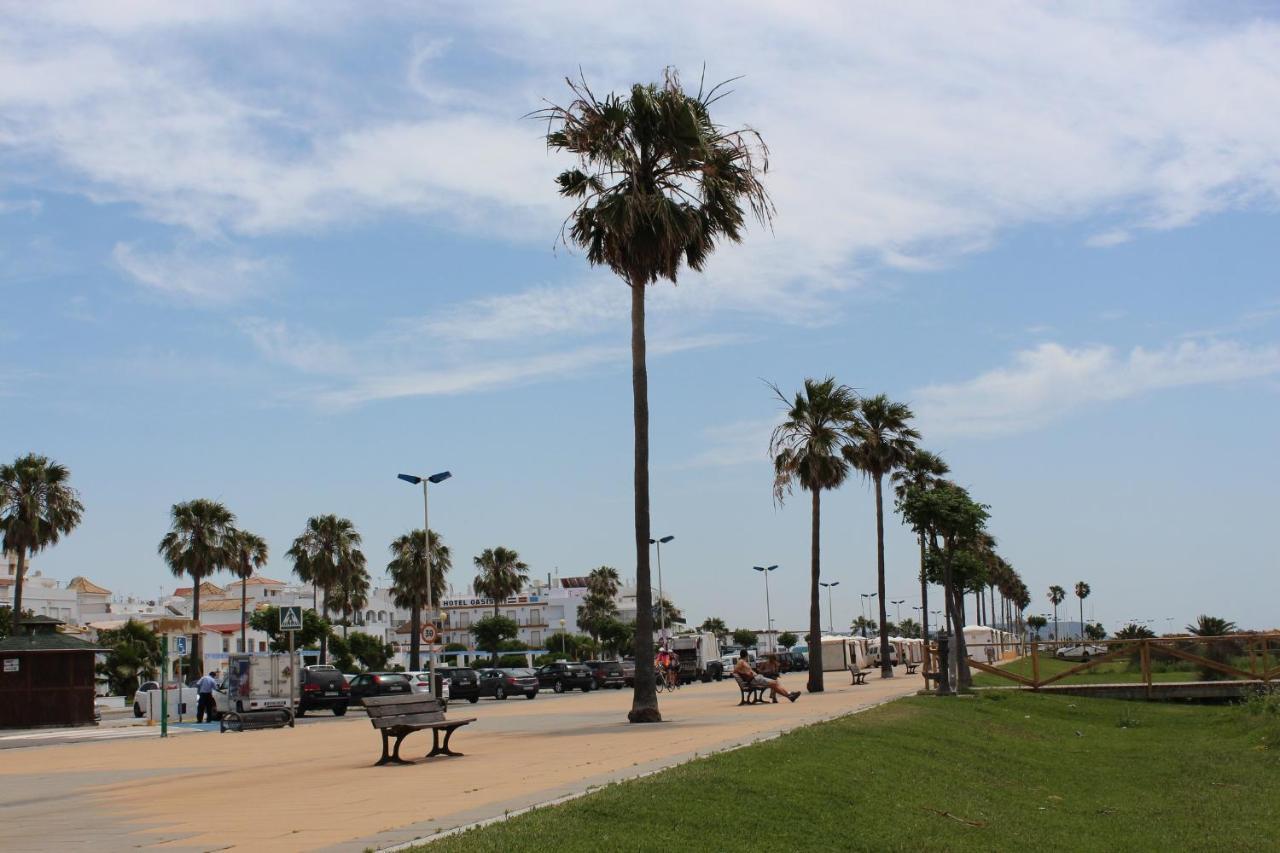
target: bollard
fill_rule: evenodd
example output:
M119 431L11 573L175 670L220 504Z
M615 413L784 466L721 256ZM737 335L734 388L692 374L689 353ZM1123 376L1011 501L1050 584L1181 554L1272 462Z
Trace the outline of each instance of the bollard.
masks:
M947 632L943 631L936 635L938 650L937 681L938 681L936 694L942 696L951 694L950 677L949 643L950 637Z

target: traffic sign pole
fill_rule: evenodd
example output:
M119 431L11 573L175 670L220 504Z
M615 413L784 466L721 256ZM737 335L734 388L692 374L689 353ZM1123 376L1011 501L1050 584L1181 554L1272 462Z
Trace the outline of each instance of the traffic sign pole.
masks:
M167 633L163 637L164 648L163 665L161 676L161 738L167 737L167 691L169 663L169 637Z

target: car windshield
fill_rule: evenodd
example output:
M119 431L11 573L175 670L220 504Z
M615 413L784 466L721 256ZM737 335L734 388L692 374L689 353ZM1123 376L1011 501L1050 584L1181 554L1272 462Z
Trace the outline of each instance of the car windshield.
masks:
M534 670L522 668L512 668L501 671L508 675L516 677L529 677L535 674Z

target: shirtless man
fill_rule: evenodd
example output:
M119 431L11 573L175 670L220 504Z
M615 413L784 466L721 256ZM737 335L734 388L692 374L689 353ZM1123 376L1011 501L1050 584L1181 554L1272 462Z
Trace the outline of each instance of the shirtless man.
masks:
M778 680L766 678L753 670L748 661L748 650L743 649L734 667L733 672L754 686L769 689L775 702L780 694L793 702L802 694L798 692L789 692L782 688Z

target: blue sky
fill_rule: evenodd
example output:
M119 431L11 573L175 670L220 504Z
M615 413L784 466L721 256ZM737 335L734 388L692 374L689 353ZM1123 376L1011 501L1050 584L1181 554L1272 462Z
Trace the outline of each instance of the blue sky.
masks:
M83 573L115 590L148 595L174 584L154 551L173 501L219 497L281 555L308 515L335 511L356 521L377 569L389 540L420 520L417 494L393 478L397 470L454 470L433 501L433 523L455 550L454 585L470 581L472 555L500 543L517 549L538 573L579 574L605 562L631 575L630 399L625 288L555 242L565 209L551 180L564 162L547 153L527 112L567 94L563 78L581 68L596 90L617 89L677 65L687 79L744 75L722 107L723 122L756 126L770 145L776 224L718 252L706 273L650 292L654 532L678 537L663 554L666 589L694 617L762 626L763 598L752 563L780 563L772 598L779 622L800 627L807 617L807 506L772 504L766 440L779 412L762 379L793 389L807 376L834 375L854 387L911 402L929 445L993 512L992 529L1045 612L1047 585L1092 584L1086 609L1108 624L1143 617L1164 628L1208 611L1253 627L1274 626L1280 576L1269 537L1280 492L1275 427L1280 410L1280 218L1280 24L1245 3L1218 19L1180 5L983 6L954 18L947 7L742 4L720 7L608 5L396 4L225 3L209 9L143 2L3 4L0 27L0 456L38 450L69 465L88 509L81 529L36 564L59 578ZM871 494L856 481L826 501L824 571L836 588L836 621L846 623L875 582ZM916 604L912 539L889 519L889 594ZM288 576L279 556L267 573Z

